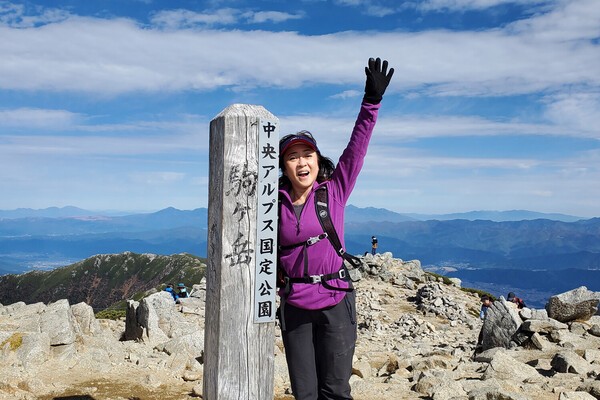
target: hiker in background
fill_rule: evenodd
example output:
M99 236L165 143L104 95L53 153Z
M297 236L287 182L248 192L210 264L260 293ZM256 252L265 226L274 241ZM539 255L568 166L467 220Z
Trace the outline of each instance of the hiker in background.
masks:
M327 189L329 215L343 247L344 209L362 167L371 135L377 118L380 102L393 74L393 68L387 71L388 62L370 58L366 69L365 95L350 139L335 168L333 161L322 155L312 134L306 131L284 136L279 142L281 175L279 183L280 211L278 245L279 263L284 285L280 290L281 304L278 312L293 396L298 400L319 399L352 399L349 381L352 373L352 362L357 334L355 293L347 272L343 265L344 258L331 243L317 214L315 199L318 191Z
M521 298L517 297L516 296L514 292L509 292L508 294L507 301L515 303L517 305L518 309L521 309L527 307L525 303Z
M179 297L178 296L174 289L174 285L170 283L165 287L164 291L170 293L173 298L174 301L177 302Z
M489 295L482 295L480 299L481 303L480 316L480 320L484 321L487 315L488 311L491 306L493 302ZM478 339L476 345L475 353L479 353L481 349L481 346L483 342L483 325L479 332Z
M492 302L491 298L487 295L482 295L480 301L481 299L480 319L484 320L487 314L489 308L492 304Z
M185 284L181 283L180 282L177 286L178 289L177 294L179 298L185 298L189 297Z
M372 236L371 241L372 245L371 254L374 255L376 254L377 249L378 245L378 241L376 237L374 236Z

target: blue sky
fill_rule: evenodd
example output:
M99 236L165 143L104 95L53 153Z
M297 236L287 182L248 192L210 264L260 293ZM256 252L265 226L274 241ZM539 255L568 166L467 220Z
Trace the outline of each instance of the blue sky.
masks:
M353 125L364 89L364 67L369 56L386 58L397 71L385 97L366 162L350 203L360 207L380 207L403 213L444 213L468 211L525 209L590 217L600 216L600 4L599 0L423 0L176 1L91 0L14 2L0 1L0 209L35 208L72 205L93 210L153 211L170 206L186 210L207 206L209 122L232 103L260 104L278 117L282 134L307 129L314 133L324 154L337 161Z

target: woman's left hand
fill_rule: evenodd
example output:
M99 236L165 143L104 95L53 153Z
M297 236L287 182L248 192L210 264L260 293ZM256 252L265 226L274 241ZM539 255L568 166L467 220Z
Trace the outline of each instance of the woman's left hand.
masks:
M371 104L379 104L392 77L394 72L393 67L388 71L388 61L384 60L382 64L380 57L376 59L370 58L368 62L368 67L365 67L366 79L364 101Z

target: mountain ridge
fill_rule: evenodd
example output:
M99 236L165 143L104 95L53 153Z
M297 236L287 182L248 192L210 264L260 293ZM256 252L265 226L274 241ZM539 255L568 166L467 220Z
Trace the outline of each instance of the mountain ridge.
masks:
M348 206L344 233L346 250L351 254L360 255L371 251L371 235L379 238L379 252L390 252L401 259L420 259L425 267L451 266L459 270L456 274L460 279L480 281L482 274L490 277L489 284L504 285L496 289L502 293L508 287L538 291L540 299L546 297L548 292L556 289L556 282L564 282L574 285L586 285L600 291L600 278L596 273L576 272L600 268L600 217L570 222L539 219L515 221L500 221L455 219L451 220L407 220L402 215L383 209ZM18 273L34 269L50 269L71 264L97 254L110 254L127 252L167 255L185 253L205 258L207 246L207 209L181 210L170 207L154 213L96 217L0 219L0 275ZM535 276L519 274L517 270L536 270L553 271L553 279L544 279L544 274L538 271ZM510 278L508 282L494 282L490 279L498 276ZM469 272L470 269L484 269L488 271L479 275ZM587 276L596 277L592 282L581 281ZM526 286L521 276L527 276L526 285L536 284L536 287Z
M139 297L145 292L156 288L163 284L180 282L190 286L200 281L205 274L206 260L189 254L175 254L167 256L152 254L138 254L130 252L117 254L98 254L73 264L47 271L32 271L22 274L12 274L0 276L0 304L10 304L22 301L29 303L43 302L47 303L66 298L71 304L84 302L96 310L102 310L126 299Z
M384 208L366 207L359 207L349 204L346 208L346 217L358 221L382 221L399 222L415 220L446 220L459 219L476 220L480 219L498 222L540 219L547 219L566 222L573 222L590 218L588 218L560 213L548 213L526 210L477 210L464 212L440 214L406 213L398 213ZM41 218L67 218L96 217L123 217L136 219L151 215L173 215L179 213L208 213L207 209L202 207L189 210L183 210L172 207L168 207L156 211L140 212L114 211L92 211L73 206L57 207L56 206L41 209L21 208L10 210L0 210L0 219Z

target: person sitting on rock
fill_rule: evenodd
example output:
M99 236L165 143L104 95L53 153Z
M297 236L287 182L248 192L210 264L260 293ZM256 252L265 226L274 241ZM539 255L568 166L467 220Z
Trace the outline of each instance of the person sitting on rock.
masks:
M187 291L185 284L181 283L180 282L177 286L178 290L177 294L179 298L185 298L189 297L189 293Z
M165 287L164 291L170 293L173 298L174 301L177 302L179 298L178 294L175 292L173 284L169 284Z
M487 295L483 295L480 300L481 300L480 319L484 320L487 314L489 308L492 304L492 302L491 298Z
M517 305L518 309L521 309L527 307L525 303L521 298L517 297L516 296L514 292L509 292L508 294L507 301L515 303Z

